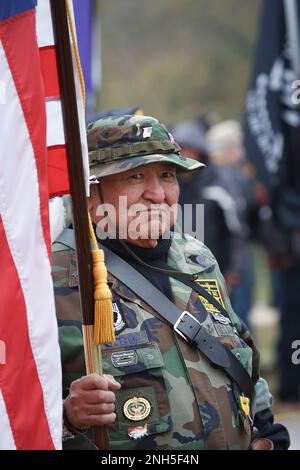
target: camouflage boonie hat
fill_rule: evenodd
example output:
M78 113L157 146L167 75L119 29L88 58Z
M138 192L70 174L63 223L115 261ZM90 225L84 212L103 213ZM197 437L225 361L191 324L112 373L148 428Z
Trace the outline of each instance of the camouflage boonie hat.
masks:
M112 116L107 118L103 118L89 124L87 128L87 137L89 153L90 174L96 178L119 173L144 165L152 163L163 162L172 163L182 172L190 171L205 166L199 162L180 155L180 146L175 142L173 137L162 123L153 117L125 115L126 116Z

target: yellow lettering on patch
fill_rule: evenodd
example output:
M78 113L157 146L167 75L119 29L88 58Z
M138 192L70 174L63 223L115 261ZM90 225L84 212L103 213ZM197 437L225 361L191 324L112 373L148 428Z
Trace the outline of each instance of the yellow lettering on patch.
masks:
M195 281L211 295L212 295L217 302L219 302L225 309L225 307L219 288L218 283L216 279L211 279L199 280L199 279ZM219 309L218 309L213 305L205 298L199 294L200 299L204 306L206 310L217 313L221 313Z

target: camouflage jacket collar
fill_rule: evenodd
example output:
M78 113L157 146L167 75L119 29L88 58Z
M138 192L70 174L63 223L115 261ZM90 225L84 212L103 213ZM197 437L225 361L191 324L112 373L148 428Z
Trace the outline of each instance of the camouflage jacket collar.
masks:
M173 238L168 254L167 263L173 268L189 274L197 274L214 268L216 264L216 260L208 248L203 244L199 245L200 242L196 241L192 236L186 235L180 239ZM171 288L174 294L174 299L177 306L181 309L185 309L191 305L198 295L185 285L170 277ZM122 297L135 303L141 306L145 305L142 301L120 281L108 273L108 282L111 289L115 295ZM75 255L74 251L70 258L70 270L69 275L72 280L71 287L78 287L78 276Z
M195 242L194 238L188 235L183 238L178 240L173 238L168 254L167 263L173 268L189 274L197 274L214 268L216 264L216 261L214 257L203 243L199 251L199 242ZM174 294L174 301L179 308L184 310L194 304L198 294L188 287L177 280L170 278L171 287ZM144 302L133 293L121 282L109 274L108 277L108 281L113 292L118 296L120 296L137 304L143 306ZM175 295L179 292L180 290L180 295Z

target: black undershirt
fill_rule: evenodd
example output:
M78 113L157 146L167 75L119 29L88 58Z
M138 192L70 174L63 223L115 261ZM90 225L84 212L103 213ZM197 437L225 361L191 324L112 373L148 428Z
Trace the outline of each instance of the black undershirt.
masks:
M104 240L97 240L102 244L118 255L127 262L140 273L157 288L172 301L174 300L170 283L169 276L164 273L158 272L151 269L135 260L119 240L106 239ZM156 248L144 248L124 242L127 244L131 251L149 265L155 266L157 261L162 261L167 262L168 253L171 245L172 239L159 239Z

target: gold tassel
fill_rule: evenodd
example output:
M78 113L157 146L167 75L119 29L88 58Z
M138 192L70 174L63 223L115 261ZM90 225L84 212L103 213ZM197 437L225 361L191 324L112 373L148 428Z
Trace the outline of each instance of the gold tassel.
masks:
M107 283L107 271L104 260L104 254L103 250L99 249L95 235L91 219L89 214L89 227L94 249L92 250L93 266L93 274L95 286L94 289L94 298L95 302L94 309L94 342L96 345L115 342L114 323L112 304L112 295Z

